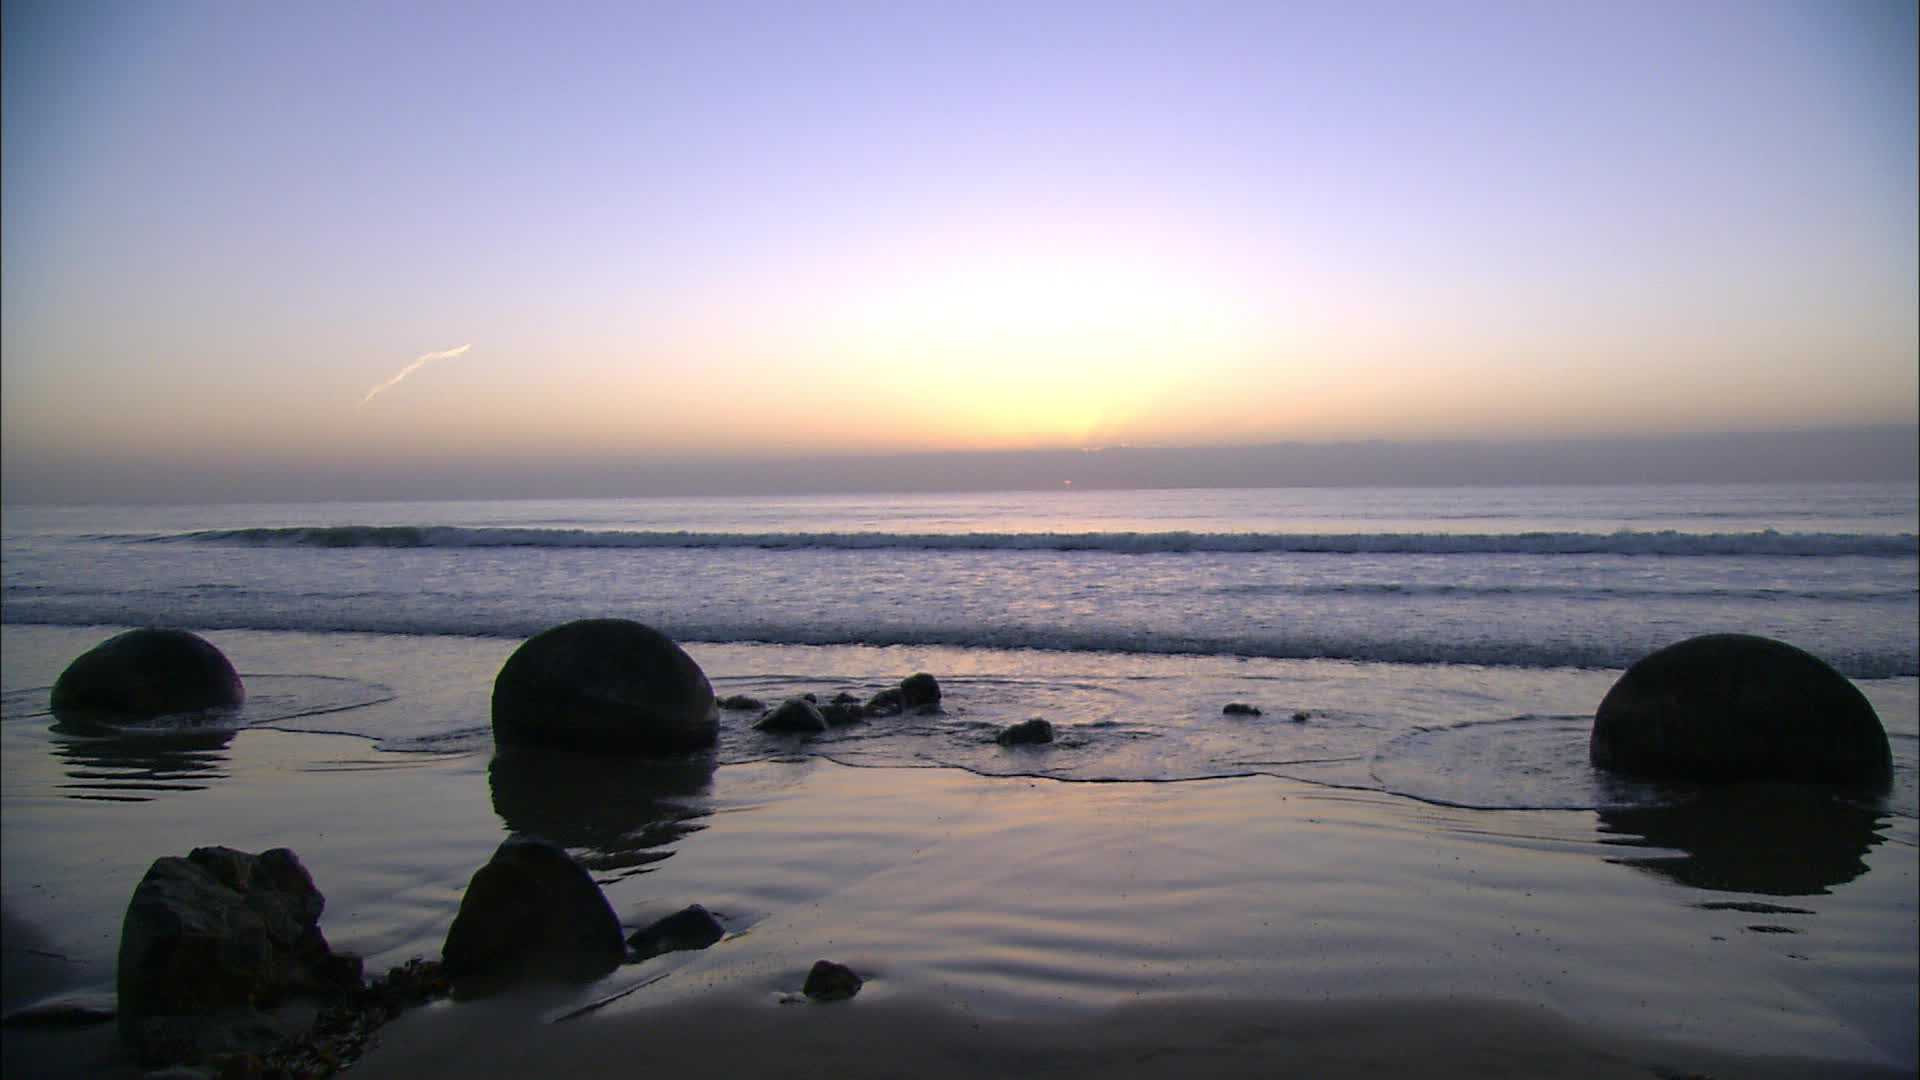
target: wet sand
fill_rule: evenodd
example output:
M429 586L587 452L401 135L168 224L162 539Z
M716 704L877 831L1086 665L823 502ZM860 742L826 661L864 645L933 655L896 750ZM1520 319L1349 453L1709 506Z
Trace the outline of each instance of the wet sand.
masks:
M1587 811L1469 811L1267 777L1164 783L1078 783L927 768L856 768L817 758L634 770L573 758L383 752L358 737L253 729L197 756L166 758L84 746L49 734L44 718L4 724L4 1009L61 994L111 992L120 915L150 860L206 844L295 848L328 898L322 929L375 972L438 949L468 879L510 828L542 832L583 855L629 931L693 902L715 911L729 935L710 949L631 964L590 986L532 988L489 1000L432 1005L388 1026L353 1076L598 1074L642 1064L702 1075L1080 1075L1363 1075L1370 1070L1437 1075L1912 1075L1920 981L1913 819L1844 811L1801 832L1752 827L1752 805L1719 813L1624 818ZM476 709L506 643L442 641L375 674L398 690L388 708ZM106 1027L6 1034L6 1075L132 1075ZM8 627L8 688L27 686L81 635ZM850 1003L786 1003L817 958L846 962L870 980ZM308 642L241 634L242 670L287 670ZM557 1018L632 990L574 1020Z

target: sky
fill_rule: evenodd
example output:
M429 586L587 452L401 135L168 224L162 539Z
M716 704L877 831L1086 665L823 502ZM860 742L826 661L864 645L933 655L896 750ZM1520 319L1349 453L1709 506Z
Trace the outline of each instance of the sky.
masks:
M384 476L484 493L490 476L649 475L776 459L1329 443L1644 439L1708 433L1914 427L1920 423L1920 225L1917 219L1915 5L1882 2L1043 4L49 4L4 5L0 234L0 455L7 499L68 500L246 483L292 496L380 495Z

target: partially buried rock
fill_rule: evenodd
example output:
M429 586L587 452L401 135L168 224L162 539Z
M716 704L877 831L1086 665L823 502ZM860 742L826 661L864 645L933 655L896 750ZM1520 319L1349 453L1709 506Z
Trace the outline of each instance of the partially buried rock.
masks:
M892 716L901 713L904 707L902 694L898 686L877 692L866 704L864 710L866 715L876 717Z
M496 679L491 703L495 742L504 745L541 745L580 750L628 753L670 753L711 747L718 737L718 711L711 686L699 665L665 634L636 622L618 619L595 619L567 623L540 633L522 644L506 661Z
M717 704L720 709L730 711L763 711L766 707L765 703L759 699L743 694L735 694L719 700Z
M807 997L817 1001L835 1001L848 999L857 994L864 981L847 966L823 959L816 962L810 970L803 987L803 992Z
M204 1060L216 1053L262 1049L278 1040L272 1027L255 1009L297 994L343 992L359 987L361 971L357 958L332 953L317 924L325 900L293 852L278 848L256 855L221 847L197 848L187 856L157 859L136 888L123 923L116 977L121 1038L144 1064L157 1065Z
M1262 710L1250 704L1235 702L1225 705L1222 711L1224 715L1237 716L1252 716L1257 717L1262 715Z
M508 837L470 882L442 949L444 975L457 984L482 987L523 978L585 981L610 971L625 958L620 924L597 883L566 851L538 838L517 834Z
M60 675L51 692L51 707L57 715L143 717L241 705L245 697L243 683L226 657L216 647L195 634L180 630L147 628L132 630L112 637L75 659Z
M1034 718L1011 726L1001 731L996 737L996 742L1004 746L1052 743L1054 739L1054 731L1050 722L1043 718Z
M669 952L704 949L721 940L725 933L723 925L703 906L696 904L663 918L632 935L627 943L634 951L634 959L641 960Z
M818 706L820 713L829 726L842 726L858 722L864 719L866 715L861 704L856 700L849 702L842 701L837 697L832 701Z
M1749 635L1719 634L1693 638L1651 653L1628 669L1600 702L1590 740L1590 758L1595 766L1644 777L1704 781L1884 782L1890 777L1891 757L1885 732L1871 705L1853 684L1819 659L1786 643Z
M758 720L753 726L757 730L779 733L817 733L826 731L829 725L820 708L804 698L790 698Z
M902 704L905 709L918 709L937 705L941 699L941 689L935 677L930 674L921 672L909 676L903 680L900 686Z

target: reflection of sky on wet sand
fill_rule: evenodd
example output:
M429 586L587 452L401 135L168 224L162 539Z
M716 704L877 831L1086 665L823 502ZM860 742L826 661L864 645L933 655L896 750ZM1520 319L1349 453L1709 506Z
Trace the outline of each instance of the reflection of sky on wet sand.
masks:
M1669 849L1677 853L1612 859L1697 889L1785 896L1824 894L1867 873L1867 852L1885 840L1888 815L1844 801L1831 789L1812 785L1750 784L1705 790L1698 798L1679 805L1601 809L1601 832L1611 834L1610 844Z

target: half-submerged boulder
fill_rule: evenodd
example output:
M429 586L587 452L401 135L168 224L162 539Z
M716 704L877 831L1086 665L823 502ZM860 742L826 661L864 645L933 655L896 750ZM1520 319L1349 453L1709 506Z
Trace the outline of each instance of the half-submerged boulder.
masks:
M725 936L725 926L702 905L695 904L659 920L629 937L626 942L634 951L636 961L670 952L706 949Z
M789 698L754 723L754 729L769 732L807 734L825 732L828 728L828 722L821 710L814 702L803 697Z
M537 745L596 752L673 753L711 747L718 738L718 711L710 683L698 664L665 634L637 622L618 619L591 619L562 624L528 639L510 656L497 676L491 703L495 742L502 745Z
M241 705L245 697L243 682L221 650L197 635L183 630L143 628L116 635L76 658L60 675L51 691L51 708L60 716L146 717Z
M501 843L489 862L473 875L442 948L442 973L457 985L494 986L524 978L582 982L605 974L624 960L625 947L619 922L596 882L566 851L546 841L516 833Z
M903 707L910 710L937 706L941 699L941 688L933 675L921 672L906 677L900 685L901 696Z
M996 737L996 742L1004 746L1046 744L1054 741L1054 730L1050 722L1043 718L1033 718L1004 728Z
M359 987L361 972L358 958L333 954L317 925L325 900L294 853L282 847L254 855L222 847L195 848L188 856L157 859L136 888L124 919L118 959L117 985L120 1034L138 1059L149 1065L197 1062L223 1052L264 1050L278 1041L281 1033L256 1009L297 994L345 992Z
M1872 706L1852 683L1818 658L1780 641L1749 635L1715 634L1690 639L1653 652L1630 667L1609 691L1598 708L1590 740L1590 759L1596 766L1642 777L1700 781L1884 782L1890 777L1891 757L1885 732Z

